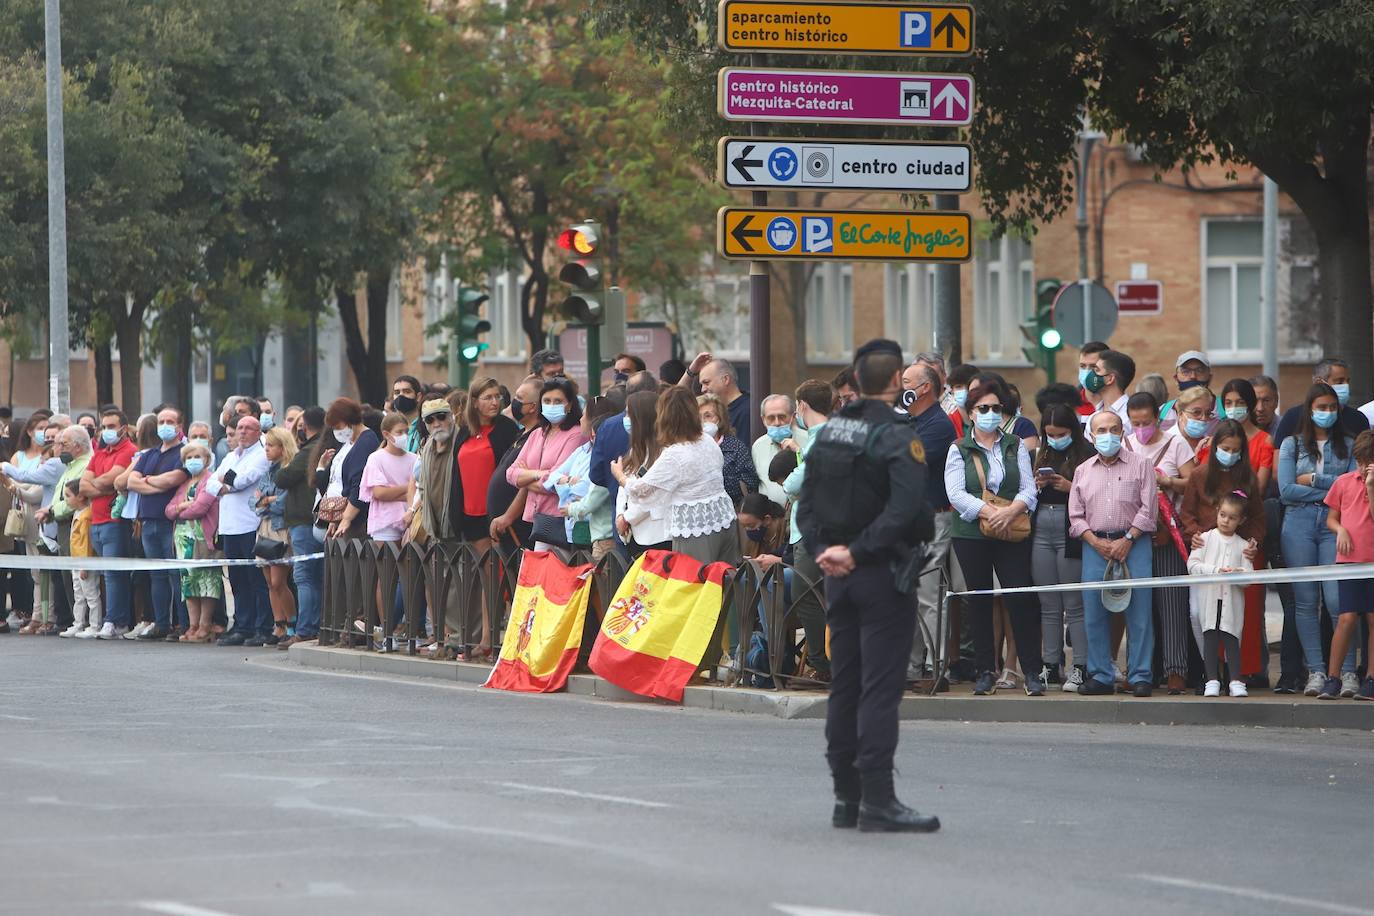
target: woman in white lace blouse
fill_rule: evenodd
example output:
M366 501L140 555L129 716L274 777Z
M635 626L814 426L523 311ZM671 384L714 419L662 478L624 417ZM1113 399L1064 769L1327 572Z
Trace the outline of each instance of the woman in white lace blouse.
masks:
M703 433L696 400L686 388L674 387L660 394L657 406L656 432L661 454L642 478L627 475L619 459L612 464L612 472L632 500L668 499L668 529L674 551L686 554L703 563L722 561L737 565L741 560L737 518L733 504L724 489L722 453L715 442Z

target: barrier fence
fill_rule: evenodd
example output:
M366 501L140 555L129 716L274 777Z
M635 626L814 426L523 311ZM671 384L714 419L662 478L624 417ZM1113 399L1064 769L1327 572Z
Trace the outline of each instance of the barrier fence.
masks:
M435 642L443 644L445 624L452 633L450 642L466 646L491 645L493 656L499 654L524 551L491 547L480 552L468 543L434 541L402 545L357 539L335 539L327 543L319 639L321 646L364 647L413 655L419 653L427 620ZM774 689L821 686L824 682L804 675L805 645L795 637L801 625L797 611L803 601L812 596L824 607L823 580L811 582L781 562L766 567L750 559L726 574L716 631L698 669L728 685L740 683L746 674L771 679ZM591 652L598 628L630 564L613 550L594 563L585 551L555 551L567 565L592 564L592 583L581 664ZM749 665L745 659L757 621L767 643L766 663ZM722 670L716 666L729 628L733 628L731 662ZM927 644L940 644L927 633ZM785 586L791 578L791 595Z

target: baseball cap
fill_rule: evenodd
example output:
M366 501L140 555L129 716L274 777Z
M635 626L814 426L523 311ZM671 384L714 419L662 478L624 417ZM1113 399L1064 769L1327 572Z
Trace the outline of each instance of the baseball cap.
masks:
M427 418L433 415L444 413L450 413L451 409L447 400L443 399L432 399L424 402L421 409L421 414L422 418Z
M1181 354L1176 361L1176 369L1181 367L1187 362L1191 360L1195 360L1200 362L1209 369L1211 368L1210 360L1206 353L1198 350L1190 350Z
M1132 590L1128 587L1118 587L1114 586L1102 589L1102 603L1105 609L1114 613L1124 612L1130 604ZM1112 582L1130 579L1130 574L1128 566L1125 562L1113 560L1106 565L1103 575L1103 582Z

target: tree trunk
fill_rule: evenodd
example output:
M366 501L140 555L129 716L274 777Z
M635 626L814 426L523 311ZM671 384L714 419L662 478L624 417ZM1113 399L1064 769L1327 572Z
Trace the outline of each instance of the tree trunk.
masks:
M125 300L119 299L113 312L116 338L120 351L121 362L120 371L120 404L131 422L142 412L141 379L142 358L141 351L141 340L146 301L137 298L126 307Z
M94 358L96 383L96 406L101 407L112 402L114 398L113 369L110 345L108 341L102 343L89 345Z
M549 277L545 264L545 259L549 236L549 196L542 182L535 182L531 189L530 231L528 247L525 256L531 273L522 290L522 325L530 345L530 356L544 347L544 318L547 310L549 291Z
M357 385L360 401L379 407L385 402L387 393L386 362L386 314L390 283L390 271L369 273L364 291L337 288L335 293L345 337L346 355ZM368 317L368 326L365 337L359 316L365 307Z

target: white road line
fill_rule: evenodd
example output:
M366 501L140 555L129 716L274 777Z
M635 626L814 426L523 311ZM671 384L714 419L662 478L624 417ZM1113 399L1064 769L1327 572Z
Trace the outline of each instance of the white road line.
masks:
M167 914L167 916L234 916L223 911L209 909L171 901L141 901L136 904L139 908L152 912Z
M652 801L551 787L547 787L511 782L498 782L492 784L501 787L530 792L557 795L649 808L672 808L672 804Z
M875 914L860 911L842 910L797 905L774 903L771 908L791 916L878 916Z
M1269 892L1243 887L1238 887L1160 875L1138 874L1133 876L1137 879L1158 884L1186 889L1208 891L1258 901L1281 904L1320 912L1342 914L1346 916L1374 916L1374 910L1353 906Z

